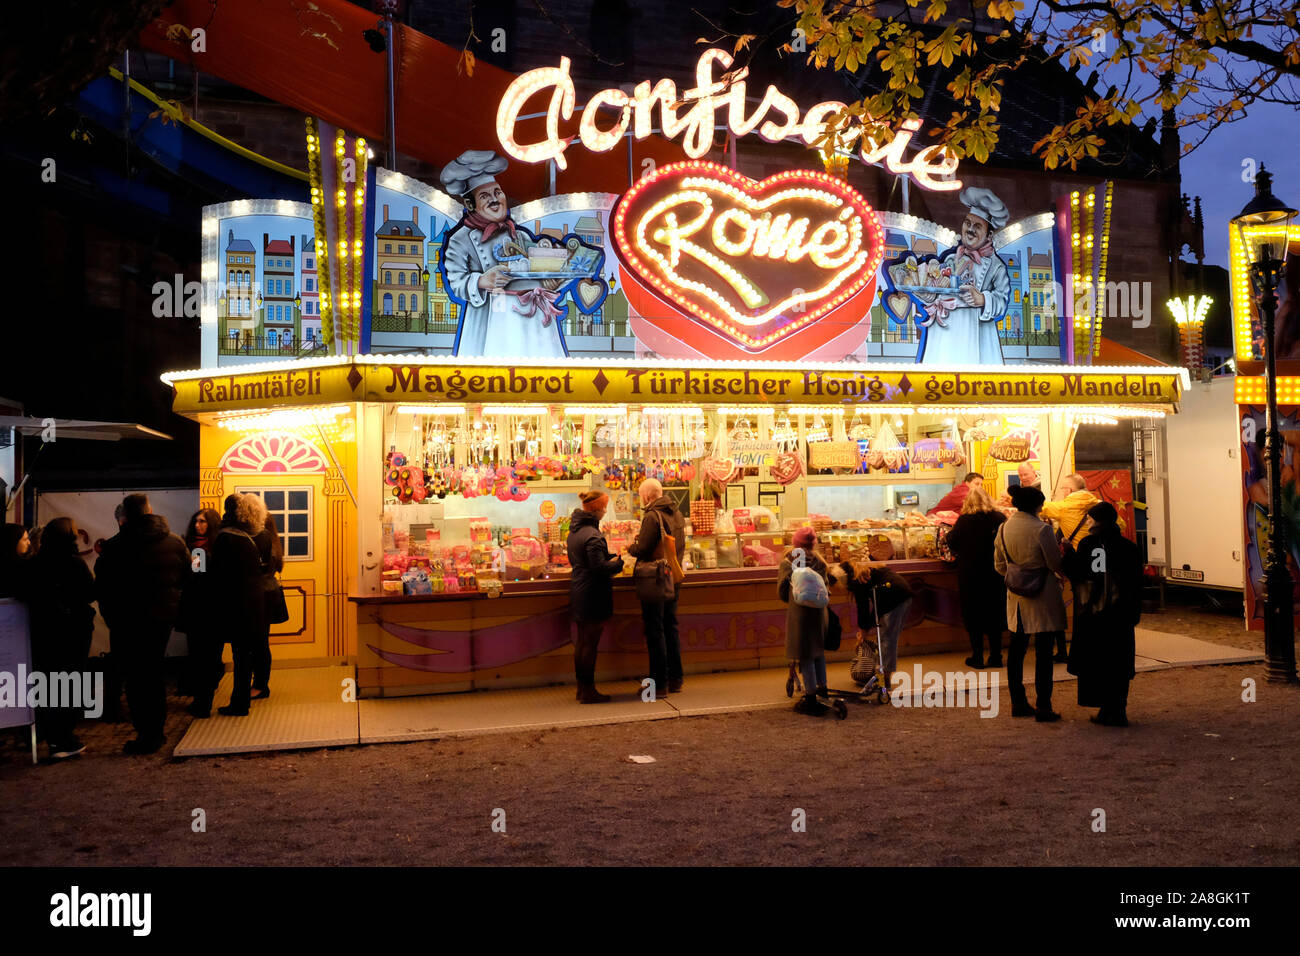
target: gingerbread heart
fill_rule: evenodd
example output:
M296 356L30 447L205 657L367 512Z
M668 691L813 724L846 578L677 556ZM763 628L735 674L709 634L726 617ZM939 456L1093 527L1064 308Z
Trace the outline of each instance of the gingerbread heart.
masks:
M732 478L736 476L739 470L732 459L711 458L706 461L705 473L711 479L722 484L728 483Z
M791 451L778 454L771 468L772 478L785 487L796 480L803 473L802 457L800 453Z
M574 286L574 293L584 312L591 312L607 293L603 280L582 279Z
M895 292L886 296L886 303L889 310L898 321L902 322L907 320L910 316L914 306L913 300L905 293Z

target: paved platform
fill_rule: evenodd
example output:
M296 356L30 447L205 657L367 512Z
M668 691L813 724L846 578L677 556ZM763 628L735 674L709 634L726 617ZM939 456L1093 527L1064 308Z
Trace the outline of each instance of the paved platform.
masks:
M666 719L791 706L785 692L785 669L778 668L688 676L683 693L649 702L641 701L639 684L629 682L601 685L615 699L609 704L582 706L575 702L573 685L344 702L343 682L354 675L348 666L285 668L272 672L272 697L253 704L248 718L215 716L193 721L173 755L183 757L476 736L486 734ZM1179 667L1262 661L1262 652L1243 651L1181 635L1137 629L1137 671L1144 672ZM903 657L899 669L912 673L918 664L922 673L968 673L963 652ZM847 662L828 666L830 686L852 690ZM227 673L216 698L221 703L228 701L231 678ZM1023 674L1027 685L1034 683L1032 648ZM1062 664L1055 664L1054 681L1074 680ZM912 688L914 698L923 690Z

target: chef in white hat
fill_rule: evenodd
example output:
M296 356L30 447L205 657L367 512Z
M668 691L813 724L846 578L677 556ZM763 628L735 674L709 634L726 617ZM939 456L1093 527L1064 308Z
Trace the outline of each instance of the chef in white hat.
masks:
M508 167L506 159L489 150L468 150L443 168L439 178L444 189L463 203L467 212L445 241L443 260L449 291L463 306L454 352L457 356L565 357L567 353L553 293L534 280L516 278L496 254L508 243L520 250L534 238L511 219L506 195L495 177ZM516 271L527 270L525 257Z
M928 317L922 322L922 340L918 361L924 364L941 365L1004 364L997 324L1006 315L1010 296L1010 279L1006 265L994 249L990 238L993 232L1005 226L1009 218L1007 207L992 191L979 187L966 187L958 198L969 209L961 225L958 245L943 257L942 263L957 278L957 287L951 295L926 296Z

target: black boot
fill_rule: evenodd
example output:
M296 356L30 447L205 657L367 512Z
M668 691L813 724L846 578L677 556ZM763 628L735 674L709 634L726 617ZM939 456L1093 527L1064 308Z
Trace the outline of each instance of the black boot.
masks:
M1001 649L1001 634L996 635L988 635L988 641L989 649L988 656L985 666L989 668L1001 668L1003 664Z
M592 704L609 702L611 697L598 691L594 684L580 684L578 691L578 702L582 704Z

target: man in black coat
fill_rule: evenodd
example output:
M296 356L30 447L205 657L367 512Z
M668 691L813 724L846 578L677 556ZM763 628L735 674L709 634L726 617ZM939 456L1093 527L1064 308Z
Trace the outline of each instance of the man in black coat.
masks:
M104 543L96 565L96 590L100 611L110 629L113 652L122 670L131 717L137 737L124 746L124 752L136 754L155 753L165 740L166 693L163 663L168 640L176 619L181 590L190 570L189 552L181 538L171 533L165 519L154 514L146 494L131 494L122 501L125 520L119 533Z

